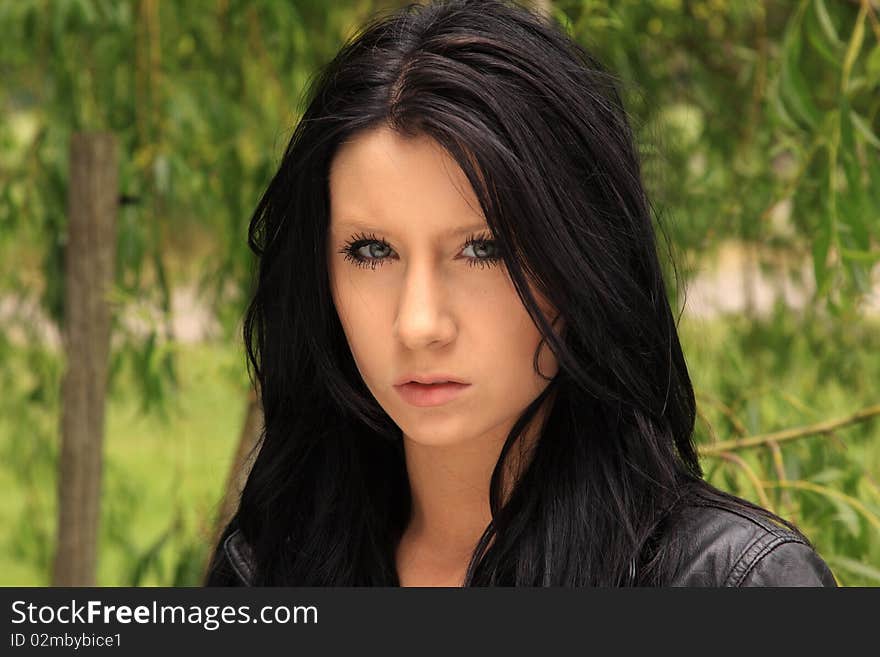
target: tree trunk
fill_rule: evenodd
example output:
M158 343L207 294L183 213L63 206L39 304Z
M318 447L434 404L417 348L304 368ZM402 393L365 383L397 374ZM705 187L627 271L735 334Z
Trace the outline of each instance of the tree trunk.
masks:
M209 545L212 550L216 546L221 534L237 510L243 488L259 450L256 449L263 429L264 422L261 401L257 390L251 389L248 398L248 404L236 451L227 478L224 490L224 496L215 518ZM204 574L207 574L212 554L210 552L204 567Z
M111 310L107 297L113 283L119 189L115 137L111 134L73 134L70 147L69 217L65 258L65 288L63 322L63 342L67 363L62 383L61 438L58 484L58 529L52 577L52 586L95 586L100 506L105 399L110 343Z
M542 13L546 16L550 16L552 9L552 0L533 0L533 5L538 11Z

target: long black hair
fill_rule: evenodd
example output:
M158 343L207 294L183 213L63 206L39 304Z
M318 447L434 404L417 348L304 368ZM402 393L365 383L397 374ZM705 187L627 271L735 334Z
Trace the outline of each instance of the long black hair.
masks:
M614 78L556 22L515 3L498 0L446 0L375 15L312 81L304 113L250 223L249 246L259 258L258 281L243 324L248 362L261 392L266 427L237 511L220 541L237 528L252 549L256 585L398 585L394 553L410 514L410 497L400 430L372 396L359 375L330 295L326 242L329 219L328 170L338 145L359 132L385 125L405 136L429 135L454 158L471 183L518 294L559 364L558 373L512 427L491 478L491 520L474 552L465 579L465 585L603 585L664 584L675 564L673 543L661 540L674 509L700 496L758 509L705 483L693 441L695 398L664 284L652 221L653 209L645 193L632 133ZM553 401L530 461L509 496L502 498L504 458L549 396ZM565 334L558 336L535 302L531 283L562 313Z

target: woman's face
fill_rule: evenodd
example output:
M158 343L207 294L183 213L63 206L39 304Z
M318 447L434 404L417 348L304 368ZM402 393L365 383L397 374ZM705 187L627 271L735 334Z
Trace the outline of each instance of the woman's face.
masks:
M549 383L533 370L533 356L542 338L514 289L503 261L499 259L475 194L457 163L430 137L407 138L384 127L368 131L341 145L332 163L329 179L331 209L328 261L333 300L355 362L367 388L408 439L424 445L447 445L484 439L503 440L521 412ZM415 375L438 375L468 383L449 390L417 388L410 399L396 384ZM558 370L556 360L545 343L539 359L540 372L551 379ZM553 320L556 312L539 296L547 320Z

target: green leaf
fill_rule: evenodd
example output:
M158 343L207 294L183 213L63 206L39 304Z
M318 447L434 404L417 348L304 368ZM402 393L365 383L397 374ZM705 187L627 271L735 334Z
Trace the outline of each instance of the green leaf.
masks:
M827 259L831 242L831 230L832 220L830 211L826 211L820 215L819 224L816 231L816 237L812 245L812 249L814 272L816 283L817 296L823 296L826 290L826 286L828 282L828 274ZM826 201L826 207L831 204Z
M97 16L93 3L87 0L71 0L71 14L78 21L80 25L89 26L93 25L96 22Z
M824 41L811 21L807 21L806 28L806 35L809 42L813 47L823 58L827 62L838 69L842 66L841 60L835 53Z
M769 96L772 107L781 123L786 127L794 131L798 131L801 129L787 111L782 101L779 86L778 79L775 84L772 84L769 90Z
M845 95L841 95L839 103L841 140L840 147L837 151L839 160L842 164L847 184L847 189L846 193L838 197L838 217L842 223L841 228L847 228L853 240L853 244L857 249L866 250L870 248L870 237L868 227L865 223L866 194L862 182L862 169L858 157L853 131L852 112L848 101Z
M876 222L880 217L876 216L880 207L880 158L868 158L867 166L869 181L868 190L869 188L873 201L874 212L875 216L871 219Z
M880 43L878 43L867 57L866 64L866 71L868 82L870 86L876 85L880 80Z
M840 468L828 467L809 477L809 480L816 483L825 484L840 480L845 474Z
M863 295L870 293L871 289L870 273L865 266L858 262L850 260L846 262L848 272L858 294Z
M846 259L871 265L879 261L880 261L880 251L859 250L842 247L841 250L841 256Z
M823 58L838 69L842 66L843 45L837 36L832 23L831 28L831 37L827 26L823 25L823 20L820 15L823 10L825 19L830 21L824 6L820 0L816 0L822 7L821 11L814 6L814 11L808 12L805 21L805 28L808 41Z
M880 139L874 133L866 121L853 110L850 114L851 121L855 127L868 143L880 150Z
M845 527L849 533L856 537L860 536L862 528L859 517L855 510L847 503L835 497L828 496L827 498L835 508L837 518Z
M866 578L880 583L880 570L864 563L845 557L836 555L832 556L829 555L827 559L830 563L836 567L841 567L848 571Z
M855 142L853 134L852 111L846 96L841 94L839 102L840 124L840 134L841 138L840 145L845 152L854 152L855 148Z
M844 71L846 77L852 69L864 42L865 26L864 14L860 12L859 17L853 29L853 33L847 46L845 57L843 65Z
M812 99L800 67L802 13L790 22L786 30L783 45L782 65L780 79L780 89L782 97L799 119L812 129L820 122L820 113Z
M141 586L145 578L151 570L156 571L161 581L162 577L161 568L162 570L161 555L162 550L174 533L175 523L173 520L171 526L167 529L150 545L133 559L134 563L130 566L130 570L126 578L129 586Z
M824 0L814 0L813 5L815 17L830 45L835 48L842 50L844 46L839 37L836 29L825 5Z

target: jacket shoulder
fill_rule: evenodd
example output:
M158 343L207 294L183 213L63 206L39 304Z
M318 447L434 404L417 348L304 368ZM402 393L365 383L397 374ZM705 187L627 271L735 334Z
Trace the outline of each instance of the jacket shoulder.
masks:
M828 566L803 537L755 511L747 509L731 508L709 502L700 502L683 507L673 530L679 549L678 568L670 586L716 587L785 586L833 587L838 585Z
M253 554L251 548L238 529L232 532L220 543L215 554L205 585L210 586L253 586Z

